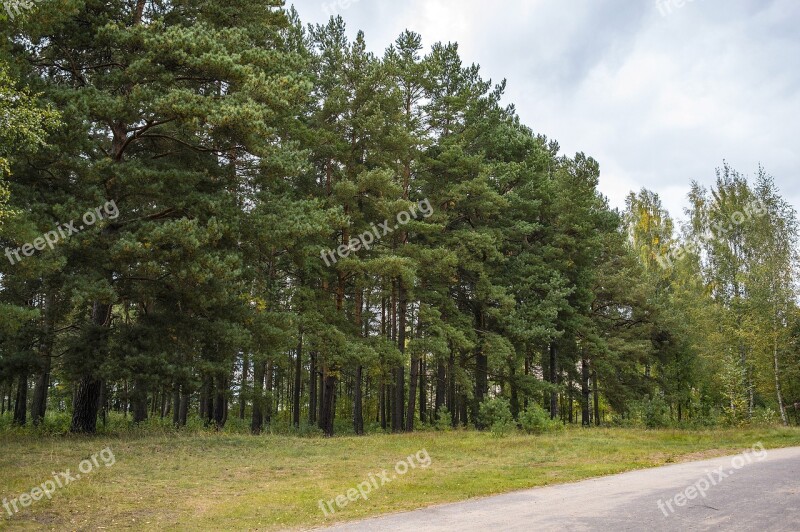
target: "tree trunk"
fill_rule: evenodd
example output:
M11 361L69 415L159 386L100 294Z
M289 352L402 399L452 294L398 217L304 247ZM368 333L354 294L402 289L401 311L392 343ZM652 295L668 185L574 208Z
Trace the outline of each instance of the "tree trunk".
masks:
M47 398L50 381L51 363L51 357L49 351L43 355L42 361L43 365L39 374L35 385L31 413L32 421L34 426L38 426L44 419L46 412Z
M247 395L246 391L248 383L250 361L248 354L243 354L242 375L239 396L239 420L245 420L245 415L247 399Z
M601 423L599 405L599 398L597 376L597 372L594 367L592 370L592 385L593 391L594 413L595 426L600 426Z
M323 424L323 431L326 437L331 437L334 435L334 421L335 413L336 391L337 380L335 376L329 373L325 376L324 383L324 403L322 420Z
M785 408L781 389L779 368L778 351L778 340L777 329L774 333L773 354L775 383L777 398L782 422L784 426L788 425L788 421Z
M251 421L251 433L256 435L260 434L263 429L264 417L264 405L265 401L264 394L265 366L265 362L254 361L253 403Z
M219 430L223 428L225 423L227 386L227 379L222 375L218 375L215 380L215 391L213 403L213 419L216 429Z
M581 364L581 386L582 398L581 405L582 413L581 418L582 426L587 427L591 425L590 418L590 410L589 403L590 399L589 378L589 373L588 360L584 357L582 357Z
M364 435L364 425L363 414L362 393L363 366L359 365L356 370L354 388L353 411L353 421L355 434L360 435Z
M176 383L173 386L172 396L173 410L173 417L172 422L175 427L179 427L180 425L181 396L180 389L180 385Z
M73 401L73 413L70 431L74 433L87 433L92 434L96 432L96 425L102 382L90 372L80 378L76 388ZM96 349L106 350L108 341L107 336L111 323L112 305L94 302L92 312L92 324L96 333L92 339ZM93 353L99 359L103 358L103 353Z
M406 423L405 430L413 433L415 420L416 408L417 384L419 380L420 370L419 372L420 360L416 355L412 354L411 362L409 386L409 395L406 414Z
M27 372L19 375L18 386L14 410L13 423L17 425L23 426L26 424L27 414L27 403L28 381L28 375Z
M299 329L298 341L296 355L294 377L293 402L293 424L295 428L299 428L301 413L301 407L300 403L301 397L302 361L303 343L303 329L301 325Z
M439 411L445 404L447 390L446 367L443 360L439 360L437 364L436 382L435 391L434 418L438 420Z
M488 357L484 350L481 331L485 330L484 316L482 310L478 309L475 314L475 326L478 330L478 341L476 351L475 398L473 402L472 415L475 426L479 429L483 429L484 427L479 415L480 406L484 401L488 393ZM466 419L461 421L466 422Z
M148 415L147 410L147 402L148 398L146 385L143 379L134 379L133 406L133 423L140 423L147 420Z
M387 413L386 400L387 402L386 385L383 381L380 383L379 400L380 401L379 408L380 420L381 426L384 431L387 429Z
M76 433L81 433L92 434L96 432L96 424L102 385L102 381L89 377L83 377L77 384L74 396L73 405L73 413L71 425L71 432Z
M419 392L419 401L420 421L424 424L427 420L427 377L427 362L424 356L420 359Z
M318 384L319 396L317 400L318 404L318 422L319 428L324 430L324 423L325 393L324 372L324 368L320 368L318 372Z
M517 420L519 419L520 407L518 392L518 388L516 376L516 368L515 363L512 363L509 368L510 372L510 386L511 390L510 407L513 419Z
M316 375L317 357L317 353L311 350L310 355L309 386L309 424L314 425L317 420L317 379Z
M52 352L55 318L55 307L54 309L55 298L51 293L46 298L44 312L44 325L43 338L40 345L41 368L35 385L31 413L32 421L35 427L44 419L46 413L48 392L50 383L50 378L52 363Z
M573 388L574 384L572 378L572 374L570 371L569 378L568 398L569 410L568 421L571 425L574 421L574 398L573 400L574 392Z
M557 349L555 342L551 342L549 348L549 380L552 387L550 393L550 418L555 420L558 416L558 390L557 392L558 378Z
M405 404L405 370L404 364L395 368L395 386L393 402L392 423L392 428L393 432L401 432L404 430ZM398 281L397 330L397 343L399 351L403 355L405 354L406 332L406 317L407 307L406 290L402 281Z

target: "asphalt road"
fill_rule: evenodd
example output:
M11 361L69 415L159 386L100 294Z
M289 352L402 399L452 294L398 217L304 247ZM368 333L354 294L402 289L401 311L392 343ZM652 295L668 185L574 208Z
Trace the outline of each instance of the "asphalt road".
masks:
M341 525L330 530L364 531L493 531L641 531L727 530L742 531L800 531L800 448L788 448L728 457L666 466L573 483L529 490L454 504L445 505Z

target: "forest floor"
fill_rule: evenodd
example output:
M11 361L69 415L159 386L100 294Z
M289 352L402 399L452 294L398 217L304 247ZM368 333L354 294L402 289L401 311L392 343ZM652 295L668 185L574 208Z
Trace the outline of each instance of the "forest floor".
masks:
M539 436L512 435L503 438L476 432L421 432L405 435L376 435L327 439L268 435L257 437L233 434L194 433L105 435L92 438L68 436L35 436L0 432L0 497L12 510L1 509L0 529L19 530L52 529L222 530L308 528L444 503L673 463L727 455L750 449L760 441L767 449L800 445L800 428L749 427L740 429L710 430L573 429ZM51 487L50 499L35 487ZM53 489L55 475L63 486Z

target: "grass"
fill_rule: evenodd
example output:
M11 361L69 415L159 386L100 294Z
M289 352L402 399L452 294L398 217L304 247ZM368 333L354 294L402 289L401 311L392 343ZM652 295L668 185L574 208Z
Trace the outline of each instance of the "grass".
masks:
M109 446L117 462L111 467L102 466L47 499L34 502L11 518L4 511L0 528L17 530L58 529L221 530L306 528L471 498L689 460L736 453L761 442L768 448L800 445L800 430L793 428L750 428L708 431L617 429L576 429L538 436L513 435L502 439L478 432L423 432L406 435L377 435L328 439L270 435L258 437L237 434L183 433L104 435L95 437L41 436L0 432L0 497L15 497L52 478L52 472L76 471L81 461ZM430 467L413 469L370 494L369 500L358 500L326 518L318 506L319 499L330 500L385 469L391 473L396 463L425 448L432 461Z

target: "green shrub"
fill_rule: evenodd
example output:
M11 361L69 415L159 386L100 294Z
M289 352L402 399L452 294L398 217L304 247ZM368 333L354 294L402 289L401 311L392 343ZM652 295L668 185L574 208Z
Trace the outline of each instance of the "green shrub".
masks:
M453 429L452 424L452 417L450 411L445 407L441 407L434 423L434 426L437 431L450 431Z
M501 398L485 400L480 406L479 413L479 417L480 421L484 427L488 427L492 434L496 436L504 436L516 429L516 425L513 418L508 401Z
M520 414L519 419L522 429L529 434L539 434L547 432L553 432L565 429L563 423L557 419L551 420L549 413L536 403L531 403L525 411Z
M777 424L779 420L779 416L776 411L769 407L764 407L762 408L756 408L753 413L751 423L755 425L768 426Z
M644 401L644 424L649 429L653 429L665 427L669 424L669 407L663 397L657 395Z

